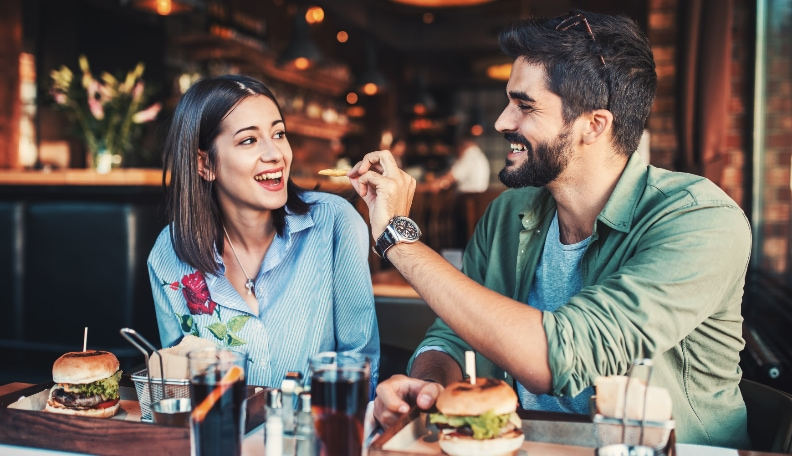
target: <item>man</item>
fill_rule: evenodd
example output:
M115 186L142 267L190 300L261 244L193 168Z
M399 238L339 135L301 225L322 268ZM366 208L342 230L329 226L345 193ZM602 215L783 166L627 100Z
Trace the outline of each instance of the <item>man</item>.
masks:
M490 178L490 167L488 159L476 142L475 137L468 134L459 139L456 147L457 155L450 169L431 183L432 190L437 191L449 189L452 185L456 184L456 190L461 193L482 193L488 189Z
M489 206L465 252L463 272L459 272L423 243L394 240L394 231L409 239L408 222L391 217L408 214L415 183L397 168L387 151L370 152L350 173L353 185L369 206L371 229L380 249L440 317L417 350L409 369L411 378L397 375L378 386L374 415L386 427L414 403L426 410L447 383L463 379L464 350L476 350L478 375L513 381L524 408L586 412L585 404L596 376L626 374L635 359L650 358L654 361L653 384L666 388L671 395L678 442L748 448L745 407L740 393L741 297L751 244L750 227L742 210L723 192L705 178L648 167L635 153L653 101L656 85L655 67L648 41L631 20L573 10L568 17L519 21L500 34L501 48L516 60L506 88L508 104L494 125L512 145L499 179L510 188Z

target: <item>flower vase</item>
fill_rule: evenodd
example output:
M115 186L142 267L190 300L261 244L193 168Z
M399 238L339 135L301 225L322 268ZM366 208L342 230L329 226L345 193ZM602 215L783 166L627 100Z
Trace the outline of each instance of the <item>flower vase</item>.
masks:
M95 171L100 174L106 174L110 172L112 168L112 161L113 155L107 148L101 147L96 151L92 153L92 166Z

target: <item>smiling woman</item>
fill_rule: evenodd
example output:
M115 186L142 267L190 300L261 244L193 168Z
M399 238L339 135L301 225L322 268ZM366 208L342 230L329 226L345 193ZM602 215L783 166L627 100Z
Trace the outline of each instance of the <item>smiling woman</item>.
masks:
M245 76L228 75L200 81L187 91L178 104L165 145L165 174L170 173L167 214L169 225L161 233L149 257L148 263L162 346L173 346L187 333L206 338L223 347L236 347L246 350L251 361L247 377L250 384L277 387L288 371L307 371L309 357L321 351L357 351L370 357L372 368L372 392L378 376L379 340L371 282L368 267L368 230L356 209L340 196L303 190L290 180L293 157L281 108L270 90L259 81Z

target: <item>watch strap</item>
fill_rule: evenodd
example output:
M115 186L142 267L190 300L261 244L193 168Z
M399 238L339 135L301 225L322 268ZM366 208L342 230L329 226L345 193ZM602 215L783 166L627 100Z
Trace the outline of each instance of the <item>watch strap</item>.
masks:
M386 253L388 249L389 249L397 243L397 237L392 227L389 224L378 238L375 243L373 247L375 253L381 258L387 260Z

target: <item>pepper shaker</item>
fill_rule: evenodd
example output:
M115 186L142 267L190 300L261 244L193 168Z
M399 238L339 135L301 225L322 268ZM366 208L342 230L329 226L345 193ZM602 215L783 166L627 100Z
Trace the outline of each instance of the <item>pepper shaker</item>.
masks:
M278 389L271 389L267 391L266 402L265 442L265 454L269 456L281 456L283 453L283 437L284 429L283 425L282 392Z
M302 390L302 382L303 376L301 372L295 371L290 371L285 374L281 384L282 402L283 409L281 414L284 428L284 435L289 436L294 436L296 424L295 420L297 405L297 396Z
M316 436L313 418L311 412L311 396L310 392L302 392L298 394L296 421L296 456L317 456L319 453L319 446L316 441Z

